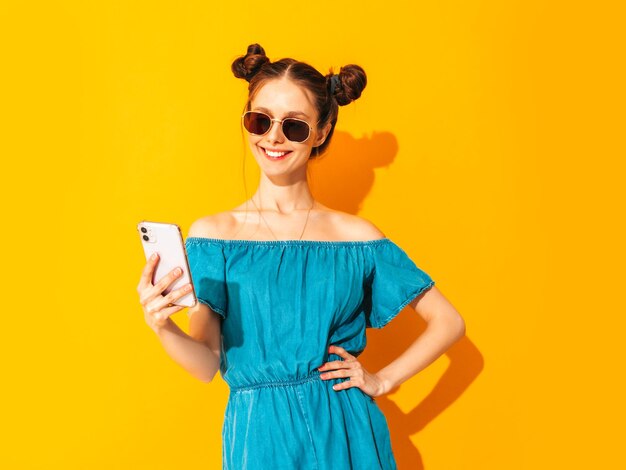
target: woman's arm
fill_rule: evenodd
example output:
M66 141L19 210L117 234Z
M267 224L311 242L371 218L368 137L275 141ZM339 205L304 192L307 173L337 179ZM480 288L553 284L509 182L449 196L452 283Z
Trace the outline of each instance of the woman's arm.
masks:
M383 394L392 390L425 368L434 361L465 334L465 322L461 316L447 299L443 295L435 285L414 299L410 304L421 317L429 324L423 333L396 359L375 374L381 381L383 385Z
M189 335L182 331L169 317L161 328L154 329L168 355L177 363L196 378L206 383L210 383L220 367L220 352L221 330L220 316L205 305L198 302L195 307L189 309L190 319L189 327L190 331Z

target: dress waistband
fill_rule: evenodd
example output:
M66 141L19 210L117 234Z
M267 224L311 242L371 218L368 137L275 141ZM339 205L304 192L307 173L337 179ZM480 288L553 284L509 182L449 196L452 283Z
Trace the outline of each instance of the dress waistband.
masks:
M273 381L260 382L252 384L240 386L235 386L229 385L231 393L261 388L276 387L287 387L294 386L309 382L316 380L322 380L318 378L322 372L316 369L307 375L296 379L281 380Z

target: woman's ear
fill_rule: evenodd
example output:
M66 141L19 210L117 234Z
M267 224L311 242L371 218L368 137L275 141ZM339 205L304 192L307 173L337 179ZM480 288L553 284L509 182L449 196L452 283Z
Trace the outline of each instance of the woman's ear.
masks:
M322 129L322 130L315 140L314 147L318 147L323 144L333 124L329 123Z

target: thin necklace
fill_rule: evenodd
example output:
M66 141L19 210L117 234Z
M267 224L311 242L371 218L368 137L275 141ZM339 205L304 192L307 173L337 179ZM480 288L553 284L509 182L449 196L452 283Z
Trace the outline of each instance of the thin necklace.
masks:
M266 220L263 216L261 212L256 204L253 199L252 197L251 200L253 204L259 213L260 216L269 230L277 241L278 241L278 239L274 233ZM303 236L306 226L307 225L310 213L314 205L315 200L313 198L312 204L307 213L307 215L304 226L302 230L302 232L298 240L301 240Z

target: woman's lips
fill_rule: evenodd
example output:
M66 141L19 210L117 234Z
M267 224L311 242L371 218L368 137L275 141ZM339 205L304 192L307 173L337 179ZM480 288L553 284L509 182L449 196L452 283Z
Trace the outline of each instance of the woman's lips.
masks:
M259 148L261 148L264 155L269 159L273 161L276 161L284 159L292 153L291 151L276 152L270 151L272 155L276 155L281 153L285 153L283 155L279 156L272 156L268 154L265 148L261 147Z

